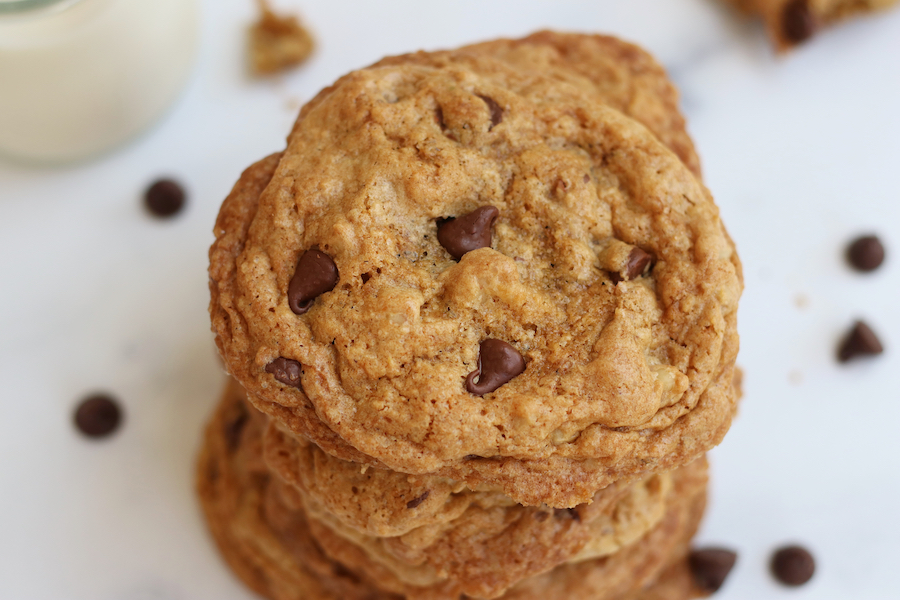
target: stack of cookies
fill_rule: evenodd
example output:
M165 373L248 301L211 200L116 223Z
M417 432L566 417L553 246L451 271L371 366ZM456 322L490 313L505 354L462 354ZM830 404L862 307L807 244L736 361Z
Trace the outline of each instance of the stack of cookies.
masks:
M666 74L643 50L613 38L542 32L521 40L501 40L450 51L392 57L341 78L304 106L283 150L247 168L221 208L210 255L211 315L218 346L232 379L207 432L199 470L200 495L210 528L232 569L259 594L278 600L414 598L603 599L690 598L700 593L684 559L705 505L706 451L722 439L735 412L736 309L741 290L740 264L709 193L700 182L698 162Z

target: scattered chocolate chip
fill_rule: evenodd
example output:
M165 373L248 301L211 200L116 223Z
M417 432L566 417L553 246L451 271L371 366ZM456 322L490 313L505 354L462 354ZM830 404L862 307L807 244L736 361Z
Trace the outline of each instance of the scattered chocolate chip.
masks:
M443 131L446 127L444 120L442 108L438 106L435 112L435 119L441 130Z
M289 284L288 293L289 306L295 314L302 315L308 311L317 297L322 294L331 291L337 284L339 277L338 269L329 255L317 249L313 248L305 252L299 259L293 276Z
M371 278L371 273L368 272L366 273L361 274L361 279L363 284L367 283Z
M121 423L122 415L118 402L109 395L98 393L83 399L76 409L74 416L75 425L85 436L96 438L104 437L113 433Z
M591 178L589 174L585 174L583 178L583 181L585 184L590 182L591 180Z
M416 498L415 498L407 503L407 509L414 509L420 505L428 498L430 494L430 490L426 490L426 491Z
M464 254L470 251L485 247L490 247L492 238L491 226L500 214L498 209L493 206L482 206L470 213L461 217L448 219L439 221L437 235L439 243L457 260L461 259Z
M783 584L791 586L798 586L807 583L812 577L815 571L815 561L812 555L803 547L793 545L779 549L773 554L770 566L772 574Z
M871 235L861 237L852 242L848 248L846 253L847 259L851 265L859 271L868 272L877 269L883 262L885 255L884 247L878 237Z
M854 325L841 344L838 351L838 358L840 362L846 362L857 357L876 355L883 353L883 347L875 333L868 325L861 321L857 321Z
M707 593L713 593L721 587L736 562L737 554L730 550L722 548L705 548L692 551L688 558L690 568L697 586Z
M234 453L238 448L241 434L249 419L249 415L244 405L240 403L235 405L233 412L226 421L224 425L224 436L227 448L229 453Z
M487 339L481 342L477 369L468 374L465 381L465 388L471 393L478 396L482 396L497 389L524 371L526 367L525 361L521 355L514 347L507 343L496 339Z
M625 275L629 281L642 275L650 264L652 259L652 256L638 247L634 247L627 258Z
M282 357L278 357L265 367L266 372L272 374L276 380L286 385L299 388L301 387L301 381L302 365L297 361Z
M808 39L816 32L818 25L816 18L809 6L808 0L793 0L785 5L782 12L782 32L784 37L791 43L799 43Z
M479 95L478 97L482 99L487 105L489 109L491 117L491 126L489 131L502 122L503 114L503 110L495 100L487 96Z
M184 206L186 196L184 190L181 185L174 181L169 179L160 179L153 183L145 192L144 197L145 205L149 212L155 216L163 218L172 216L179 212Z

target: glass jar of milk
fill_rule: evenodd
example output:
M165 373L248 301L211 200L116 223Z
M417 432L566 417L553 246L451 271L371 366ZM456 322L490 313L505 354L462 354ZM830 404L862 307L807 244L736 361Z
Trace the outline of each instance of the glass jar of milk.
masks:
M198 9L196 0L0 0L0 153L37 162L67 162L98 155L135 136L154 122L177 97L191 69L197 43Z

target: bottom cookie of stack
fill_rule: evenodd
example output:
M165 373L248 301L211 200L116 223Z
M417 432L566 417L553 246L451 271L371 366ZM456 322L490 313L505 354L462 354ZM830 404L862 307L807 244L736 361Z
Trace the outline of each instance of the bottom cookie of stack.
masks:
M504 591L489 587L490 594L465 595L453 580L443 580L431 585L414 585L384 561L364 538L354 537L324 510L306 511L309 498L275 472L264 460L264 439L273 436L268 418L248 405L242 389L232 381L208 428L198 470L199 495L211 530L230 567L255 591L274 600L350 599L445 599L492 597L522 600L564 598L670 600L700 596L685 562L689 544L705 506L706 478L705 458L671 473L671 487L660 515L641 536L604 557L583 559L578 555L542 574L522 579Z

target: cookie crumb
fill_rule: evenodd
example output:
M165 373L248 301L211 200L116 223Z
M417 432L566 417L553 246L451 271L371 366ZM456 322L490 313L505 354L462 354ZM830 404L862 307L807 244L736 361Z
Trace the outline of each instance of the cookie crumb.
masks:
M256 0L260 11L259 20L250 27L249 34L249 55L252 71L257 75L268 75L289 70L305 62L314 50L314 43L311 35L302 25L296 15L277 15L271 9L267 0Z

